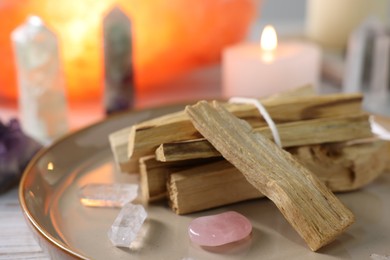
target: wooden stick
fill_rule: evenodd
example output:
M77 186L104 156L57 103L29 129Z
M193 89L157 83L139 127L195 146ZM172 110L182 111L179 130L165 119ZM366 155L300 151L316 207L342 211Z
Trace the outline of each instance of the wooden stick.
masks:
M161 165L158 161L156 161L154 156L146 156L140 158L140 178L141 194L144 201L151 202L162 199L166 197L166 190L165 185L169 175L171 171L176 171L168 165L163 167ZM180 168L179 165L176 170Z
M330 189L335 192L342 192L354 190L361 188L370 183L390 167L388 159L390 155L390 143L382 140L376 140L367 142L350 144L344 143L306 146L291 148L288 151L301 163L310 170ZM180 214L186 214L255 198L259 198L264 196L248 182L242 174L232 165L224 160L187 169L169 174L168 185L170 204L175 213ZM160 162L160 167L165 168L163 163ZM233 192L226 192L228 190Z
M240 171L253 186L275 203L283 215L306 242L311 250L315 251L332 241L350 225L354 222L354 216L318 178L294 159L291 154L281 149L268 139L260 134L254 133L252 127L246 122L237 118L216 102L213 103L214 107L202 100L195 105L186 107L186 111L195 127L220 153Z
M315 145L296 147L287 149L295 158L319 177L325 184L330 189L335 192L344 192L358 189L368 184L381 174L385 169L389 168L388 158L390 155L390 143L380 140L360 141ZM166 163L157 161L154 156L141 157L140 163L141 173L140 179L143 198L146 202L154 201L166 198L167 191L166 186L166 182L172 173L169 186L177 186L180 192L176 193L171 193L170 196L178 196L182 199L172 199L179 202L179 204L172 204L173 210L178 214L185 214L210 208L225 205L225 202L217 200L211 202L208 196L203 197L205 187L201 186L196 189L185 190L181 185L181 181L191 183L197 183L192 178L196 179L198 174L202 174L202 178L207 185L213 187L212 192L216 194L224 194L225 186L220 184L219 180L225 180L236 184L235 180L229 180L229 175L224 176L222 171L221 176L216 179L214 183L209 179L209 175L214 175L212 168L208 168L209 161L194 163L186 161ZM243 190L241 193L244 200L253 198ZM228 205L236 201L225 197ZM198 206L194 208L188 201L195 201ZM228 161L220 164L226 164L237 171ZM240 179L247 183L245 178ZM233 187L228 190L235 190ZM220 168L226 168L224 165ZM179 178L174 176L183 176Z
M222 160L214 163L199 166L169 175L168 185L169 199L170 205L176 214L186 214L243 201L251 199L263 197L264 195L251 185L239 171L226 160Z
M216 161L215 159L197 160L189 160L180 162L168 163L163 164L155 159L155 156L149 156L141 157L139 162L140 166L140 183L141 187L142 199L146 202L151 202L167 198L167 188L166 186L169 175L173 172L178 172L189 168L193 168L200 165L205 164Z
M315 96L317 95L316 92L315 88L310 84L291 89L286 90L278 93L276 93L266 98L268 100L285 98L298 97L302 97Z
M338 118L328 118L308 120L282 124L278 124L277 127L283 147L288 147L335 142L341 142L356 139L372 137L368 115L358 115L358 116ZM156 151L156 159L163 162L185 160L191 159L217 157L222 155L204 138L179 142L161 144ZM272 140L273 138L269 127L264 127L253 130Z
M128 156L128 139L130 135L134 135L132 133L135 129L132 127L128 127L121 129L109 135L109 139L110 145L116 165L118 165L119 169L123 172L131 172L131 169L128 162L129 161Z
M133 172L138 172L138 161L140 157L154 154L156 148L162 143L188 140L202 137L196 129L192 125L187 115L183 111L170 114L150 120L144 122L133 126L133 131L130 132L128 143L128 162L122 164L122 171ZM359 94L336 94L332 95L302 97L280 98L273 98L269 100L264 100L263 104L275 122L280 123L312 119L363 114L361 107L362 96ZM226 104L227 109L233 113L238 117L246 120L254 127L266 126L265 122L255 107L251 105L239 104Z

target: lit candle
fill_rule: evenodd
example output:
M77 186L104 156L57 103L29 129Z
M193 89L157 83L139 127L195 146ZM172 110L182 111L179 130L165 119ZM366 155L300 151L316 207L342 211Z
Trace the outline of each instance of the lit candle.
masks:
M223 51L223 93L225 97L234 96L263 97L307 84L312 84L315 88L318 84L320 71L321 52L319 48L314 44L295 41L285 42L278 45L276 33L272 26L267 26L264 30L261 39L261 44L249 43L238 44L228 48Z

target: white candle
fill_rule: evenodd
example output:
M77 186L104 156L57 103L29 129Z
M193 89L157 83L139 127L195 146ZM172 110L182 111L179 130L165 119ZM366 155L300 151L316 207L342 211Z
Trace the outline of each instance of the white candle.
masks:
M307 34L309 38L317 42L326 48L335 49L341 49L345 48L349 36L352 31L369 16L374 16L384 21L387 19L389 0L307 0Z
M223 95L226 97L235 96L258 97L266 96L307 84L311 84L315 87L318 85L320 72L321 51L316 45L297 41L285 42L278 45L275 30L266 27L262 35L261 45L253 43L243 43L225 49L223 53Z

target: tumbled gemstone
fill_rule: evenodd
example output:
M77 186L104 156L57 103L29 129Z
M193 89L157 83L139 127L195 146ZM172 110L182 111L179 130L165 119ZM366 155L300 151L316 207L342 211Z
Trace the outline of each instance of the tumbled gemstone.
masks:
M108 232L108 236L113 245L120 247L129 247L136 237L142 226L147 216L147 213L142 205L136 205L129 203L124 205L115 220Z
M200 217L195 219L190 223L188 231L191 241L199 245L204 246L218 246L241 240L248 236L252 230L252 226L249 220L244 216L238 213L233 211L227 212L215 215Z
M81 203L86 206L95 207L121 207L127 203L130 202L136 198L138 194L138 184L128 184L118 183L116 184L88 184L82 187L81 188L79 194Z

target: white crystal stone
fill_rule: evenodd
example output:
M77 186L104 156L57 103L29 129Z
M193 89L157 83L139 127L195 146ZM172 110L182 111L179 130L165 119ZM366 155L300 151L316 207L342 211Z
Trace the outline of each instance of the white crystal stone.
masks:
M147 216L147 213L142 205L135 205L128 202L121 210L108 232L108 236L112 243L114 245L118 247L130 247L131 243L134 241L144 222Z
M19 109L23 130L29 135L39 141L46 143L66 133L69 129L67 115L67 103L65 91L65 79L61 64L59 47L56 35L48 28L45 25L40 18L35 16L28 18L26 23L22 24L13 31L11 37L14 48L17 68L19 95Z
M95 207L122 207L127 203L133 201L137 197L138 193L138 184L120 184L88 184L82 187L81 188L79 194L81 203L86 206Z

